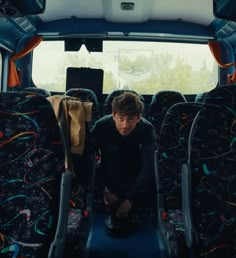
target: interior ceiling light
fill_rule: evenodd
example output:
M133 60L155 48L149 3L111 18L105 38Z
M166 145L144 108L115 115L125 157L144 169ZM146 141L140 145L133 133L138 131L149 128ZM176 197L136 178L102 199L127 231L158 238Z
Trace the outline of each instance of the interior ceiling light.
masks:
M135 6L136 5L132 2L122 2L121 5L121 10L130 11L130 10L134 10Z

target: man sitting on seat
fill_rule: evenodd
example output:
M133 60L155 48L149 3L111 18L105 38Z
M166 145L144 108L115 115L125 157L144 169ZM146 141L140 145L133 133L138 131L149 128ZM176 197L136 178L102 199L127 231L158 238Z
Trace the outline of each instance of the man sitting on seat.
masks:
M104 191L104 201L110 212L108 217L105 221L108 233L115 234L121 234L132 228L134 220L133 211L139 207L143 192L149 189L154 176L154 152L156 148L156 137L153 125L141 116L144 106L140 98L136 94L129 92L125 92L114 98L112 104L112 114L105 116L97 121L92 131L92 133L95 138L97 146L101 152L101 167L104 177L105 190Z

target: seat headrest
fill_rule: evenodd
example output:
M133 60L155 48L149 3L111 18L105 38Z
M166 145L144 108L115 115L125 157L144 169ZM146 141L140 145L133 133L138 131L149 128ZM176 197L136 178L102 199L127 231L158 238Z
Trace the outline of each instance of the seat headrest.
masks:
M156 131L158 142L160 138L160 133L162 124L166 114L169 108L175 104L183 102L187 102L186 99L183 94L180 93L176 91L160 91L153 95L149 108L147 116L148 120L154 125Z
M168 110L168 108L177 103L182 102L187 102L186 97L185 99L184 95L179 92L175 91L160 91L153 95L150 105L149 112L153 113L157 114L155 113L163 112L163 109Z
M81 101L87 101L91 102L95 105L99 105L98 100L96 95L95 92L89 89L81 88L72 88L74 89L70 89L65 92L65 95L74 97L78 97Z
M31 93L35 93L40 95L46 98L47 97L51 96L51 92L45 89L34 87L25 87L27 88L23 88L22 91Z
M71 89L68 89L70 90L66 91L65 95L74 97L78 97L82 102L91 102L93 103L92 110L92 119L90 123L89 122L89 127L92 128L96 120L100 118L101 116L100 107L98 99L94 91L89 89L81 88L75 88Z
M231 107L232 109L236 109L236 85L232 85L228 86L220 86L214 89L207 93L205 97L203 102L206 103L218 105Z

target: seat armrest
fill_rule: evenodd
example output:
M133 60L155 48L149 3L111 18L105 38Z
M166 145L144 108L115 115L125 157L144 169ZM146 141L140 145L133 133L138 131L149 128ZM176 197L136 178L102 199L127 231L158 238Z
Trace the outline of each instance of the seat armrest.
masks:
M62 174L62 176L60 190L60 203L59 208L58 221L56 231L53 242L51 243L49 252L48 257L49 258L62 258L64 255L64 246L66 234L67 225L68 221L69 201L71 197L72 181L72 173L69 170Z
M158 195L160 191L160 178L159 173L158 158L158 150L155 150L154 153L154 169L155 179L156 191Z
M185 162L182 166L182 202L183 216L184 222L185 236L187 244L188 247L191 248L197 244L197 233L194 226L193 222L192 211L192 205L191 201L192 189L191 185L192 183L191 167L187 164Z

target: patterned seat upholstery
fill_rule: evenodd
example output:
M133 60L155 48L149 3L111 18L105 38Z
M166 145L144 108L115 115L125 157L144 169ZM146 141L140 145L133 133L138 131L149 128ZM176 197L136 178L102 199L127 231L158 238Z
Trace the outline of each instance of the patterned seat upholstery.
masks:
M198 114L192 128L190 136L189 153L190 154L188 166L184 166L183 173L183 184L186 186L183 193L184 199L183 206L185 214L185 228L188 245L196 248L197 252L196 257L215 258L229 258L236 257L235 238L236 240L236 194L236 181L235 163L236 161L236 150L235 139L236 135L235 118L235 110L226 106L204 106ZM232 97L226 89L220 89L220 92Z
M158 143L160 140L160 134L162 123L164 119L168 109L173 105L180 102L186 102L186 100L184 96L180 93L175 91L160 91L153 95L149 108L147 116L147 118L154 126L156 131Z
M168 247L164 252L169 252L169 257L174 257L175 254L178 257L184 257L187 248L184 233L182 207L181 182L182 164L187 161L188 151L188 140L191 126L196 115L199 110L201 105L197 103L177 103L169 108L162 125L160 136L159 148L156 154L155 160L156 162L156 172L155 170L158 199L158 205L159 219L158 221L161 237Z
M179 103L174 105L168 110L161 129L160 140L158 152L158 173L159 171L160 193L165 197L165 209L172 209L181 208L181 170L183 162L187 162L187 157L188 139L192 123L197 113L200 109L200 105L197 103L192 103Z
M131 92L136 94L140 97L141 101L145 104L143 96L139 94L135 91L131 90L115 90L111 92L107 97L104 103L103 108L103 115L107 115L112 113L112 102L115 97L118 96L124 92ZM145 110L144 109L144 113L143 115L145 116L144 114L145 114Z
M225 86L214 90L208 93L204 99L204 105L196 103L195 116L193 115L190 123L183 123L183 119L189 113L183 112L177 107L192 105L188 103L177 104L170 108L166 116L161 132L161 142L157 160L159 163L157 165L159 176L158 180L160 197L159 196L160 210L163 212L159 214L159 224L160 232L170 257L188 257L190 252L195 257L217 258L224 257L231 258L236 257L235 242L236 226L234 219L236 214L234 193L236 189L232 184L234 176L233 167L236 155L233 146L234 132L235 102L234 97L236 92L234 87ZM180 173L174 174L178 171L181 171L181 165L188 160L189 165L183 165L182 183L180 186ZM173 113L172 122L176 118L177 124L173 123L173 128L168 121L169 112ZM184 127L188 128L184 134L179 134ZM180 137L177 145L175 137L178 133ZM185 139L190 131L189 143ZM180 190L182 190L182 198L183 202L181 207L181 194ZM179 110L179 115L171 110Z
M81 101L86 101L91 102L93 103L92 112L92 118L90 123L89 121L89 128L91 129L93 126L96 120L100 118L101 117L100 106L96 95L93 90L82 88L73 88L66 91L65 95L74 97L78 97L80 100Z
M34 94L12 92L12 93L0 93L0 155L1 159L0 166L0 236L0 258L21 257L28 257L35 258L48 257L49 248L55 234L59 216L59 202L60 186L64 170L64 150L61 142L59 130L53 110L50 104L44 97ZM54 251L52 249L51 256L53 258ZM59 246L64 246L62 241ZM52 248L56 248L57 242Z

